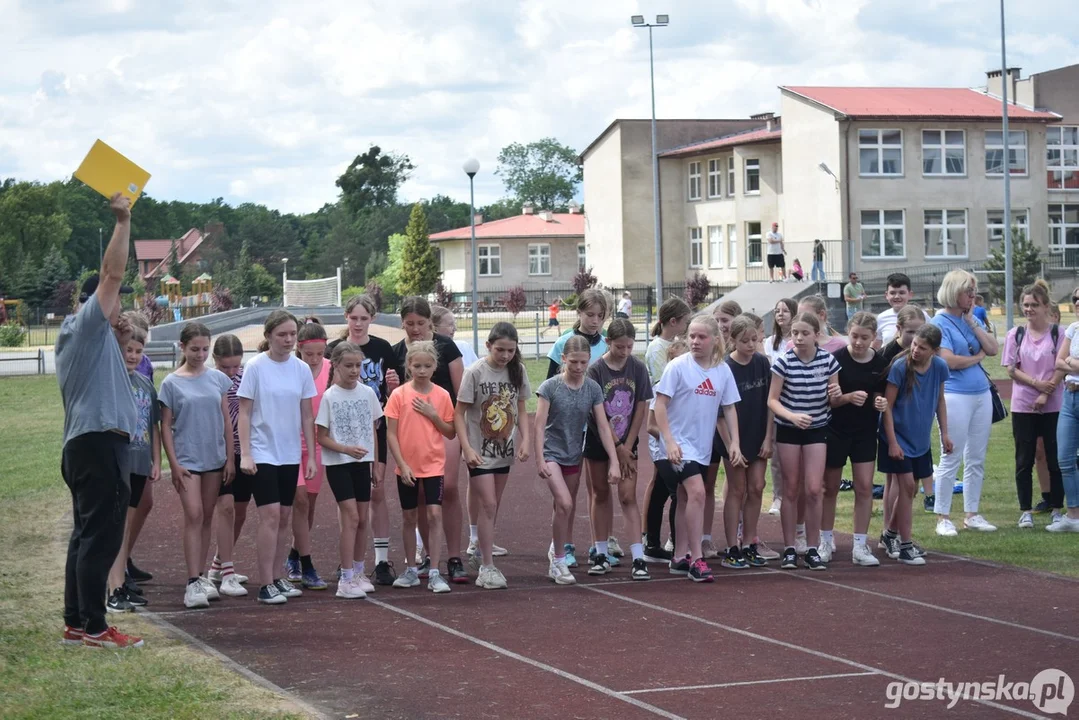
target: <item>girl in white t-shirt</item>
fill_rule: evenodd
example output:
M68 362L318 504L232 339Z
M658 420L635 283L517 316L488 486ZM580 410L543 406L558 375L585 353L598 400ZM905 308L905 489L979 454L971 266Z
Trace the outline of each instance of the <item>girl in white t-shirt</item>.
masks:
M308 447L314 447L315 440L312 403L316 391L311 369L292 353L296 345L298 325L296 318L286 311L276 310L269 315L264 324L264 341L259 345L262 352L247 364L237 395L239 399L238 431L240 439L242 472L254 476L253 493L259 514L257 545L258 566L263 584L258 592L258 601L267 604L281 604L303 593L285 578L274 578L274 569L285 567L286 543L301 460L301 431ZM304 477L311 480L316 474L315 457L310 456L304 468Z
M377 396L366 384L359 382L364 360L360 347L348 342L342 342L335 347L330 360L329 387L323 395L315 421L318 444L322 447L321 457L326 477L339 507L339 558L341 571L336 596L347 599L363 598L375 589L363 572L362 564L366 549L366 539L371 490L377 479L372 473L372 468L377 460L376 428L383 412Z
M690 353L670 362L656 388L655 416L663 441L665 458L656 461L657 471L670 490L677 492L676 534L674 556L670 565L671 573L687 575L696 582L711 582L714 577L703 557L701 540L706 505L704 476L712 455L713 435L718 431L718 423L702 422L702 418L718 418L721 407L730 438L727 448L732 462L742 464L737 417L735 405L740 399L729 367L723 362L725 347L719 324L710 314L699 314L692 319L688 328Z

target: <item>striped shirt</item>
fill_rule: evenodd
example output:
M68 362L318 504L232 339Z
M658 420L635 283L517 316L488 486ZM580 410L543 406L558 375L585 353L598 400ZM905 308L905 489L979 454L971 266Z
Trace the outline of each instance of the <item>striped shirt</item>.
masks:
M792 348L776 359L772 367L772 372L785 380L779 400L785 409L793 413L809 415L812 419L810 428L818 428L827 426L832 418L827 396L827 389L830 378L841 370L834 355L818 347L814 358L808 362L803 362ZM789 427L796 425L778 416L774 419L778 424Z
M229 413L233 430L233 442L234 452L237 456L241 454L240 444L238 434L238 427L239 405L237 392L242 380L243 374L243 368L239 367L236 375L232 379L232 384L226 393L228 401Z

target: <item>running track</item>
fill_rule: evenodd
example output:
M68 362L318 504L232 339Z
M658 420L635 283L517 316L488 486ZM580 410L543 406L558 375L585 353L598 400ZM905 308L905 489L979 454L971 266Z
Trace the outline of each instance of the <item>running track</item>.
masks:
M157 575L145 588L153 614L332 718L690 718L787 716L845 718L941 716L945 701L907 701L895 712L884 707L890 682L986 682L1004 673L1008 680L1029 682L1043 668L1061 668L1079 684L1079 581L949 556L932 555L926 567L906 567L885 559L880 568L856 568L850 564L850 536L837 536L839 550L828 571L723 570L715 560L716 583L699 585L666 574L665 566L651 565L652 582L630 582L626 564L601 579L577 570L578 586L558 588L546 578L550 495L527 464L513 472L500 515L497 541L511 551L499 564L511 586L506 591L483 591L471 585L454 585L452 594L435 596L423 586L405 590L381 587L366 602L335 599L334 585L277 607L258 606L252 598L223 598L206 610L184 610L179 500L167 480L157 484L155 508L135 554L139 563ZM336 512L328 486L324 486L313 533L316 565L329 582L336 564ZM979 702L961 699L949 718L1043 717L1030 701ZM237 568L254 576L254 522L249 521L237 549ZM396 493L389 493L394 530L390 557L402 568ZM774 549L782 545L777 519L764 516L760 534ZM587 547L587 518L581 501L575 531L578 548ZM627 553L629 542L616 511L616 528ZM722 514L718 512L713 535L722 538Z

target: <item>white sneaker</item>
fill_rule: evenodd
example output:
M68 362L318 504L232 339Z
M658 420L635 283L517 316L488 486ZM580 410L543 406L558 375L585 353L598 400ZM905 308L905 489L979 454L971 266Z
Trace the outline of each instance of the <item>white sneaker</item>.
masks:
M674 544L672 539L669 536L664 546L664 548L667 552L672 553L674 552Z
M719 557L719 552L711 539L702 541L702 554L704 559L713 559Z
M942 518L938 520L936 528L936 533L938 536L949 537L954 537L958 535L957 530L951 520L946 518Z
M608 551L607 555L619 558L624 557L624 553L616 537L610 535L607 540L608 544Z
M975 515L964 520L964 527L967 529L975 530L983 532L993 532L997 530L997 527L991 524L979 515Z
M478 551L478 541L470 541L466 551L466 555L470 557L474 556Z
M576 583L576 579L570 571L563 560L552 560L549 567L549 576L557 585L571 585Z
M833 535L833 537L829 542L830 551L834 554L837 550L837 548Z
M238 573L234 572L233 574L239 584L246 584L249 580L248 576Z
M481 567L475 584L482 589L505 589L509 586L505 577L498 569L492 566Z
M203 608L209 608L209 601L204 587L201 581L197 581L188 583L185 590L184 599L184 606L190 609Z
M1059 510L1053 509L1051 515L1049 525L1055 524L1062 517L1066 517L1065 513Z
M832 561L832 549L828 543L821 542L817 548L821 561L827 564Z
M872 552L866 544L857 544L853 546L852 557L852 561L854 565L870 567L875 567L880 565L879 560L874 556Z
M1047 531L1057 533L1079 533L1079 519L1073 519L1066 515L1061 515L1055 522L1046 528Z
M1027 511L1022 512L1017 526L1022 529L1030 529L1034 527L1033 517L1031 512Z
M336 597L346 599L362 599L366 597L366 593L360 587L356 582L355 576L353 578L346 580L343 579L338 582Z
M242 586L236 578L235 573L231 573L222 579L219 592L224 595L232 597L240 597L248 595L247 589Z
M215 569L211 567L207 574L207 578L213 583L220 584L223 579L223 571L220 569Z
M495 557L502 557L508 555L508 551L506 548L499 546L495 544L492 544L492 555Z
M364 574L354 574L353 579L357 586L366 594L375 592L376 588Z
M769 560L776 560L780 558L779 553L772 549L763 541L757 541L757 550L758 554L762 559Z
M220 600L220 594L217 588L210 580L205 577L200 577L199 582L203 587L208 600L213 601Z
M452 591L449 585L438 570L432 569L429 574L428 589L437 594L448 593Z
M804 533L802 534L796 534L795 541L795 550L797 555L803 555L807 552L808 548L806 537Z
M417 547L415 558L416 565L422 565L426 556L425 553L425 549L422 544L418 544Z
M782 503L782 499L778 497L773 500L767 514L774 516L779 516Z

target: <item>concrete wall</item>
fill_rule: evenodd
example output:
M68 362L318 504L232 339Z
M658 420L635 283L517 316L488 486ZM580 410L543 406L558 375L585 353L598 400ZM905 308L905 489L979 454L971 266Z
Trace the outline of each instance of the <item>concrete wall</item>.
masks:
M464 242L460 241L444 242L438 243L442 253L442 268L443 272L442 281L445 287L456 292L462 292L469 288L468 282L469 272L467 266L469 259L468 249L470 244L470 240Z
M496 245L500 246L501 274L493 277L479 276L477 286L479 291L501 290L518 285L528 288L540 288L557 283L562 284L570 283L578 270L577 246L585 241L580 236L568 238L519 238L492 240L477 240L477 245ZM446 263L443 279L445 286L453 292L466 292L471 290L471 265L470 240L442 241L444 263L454 262L453 267ZM551 273L547 275L529 275L528 248L531 244L550 245L551 253Z
M623 159L621 143L621 128L616 125L592 150L584 160L583 187L586 208L585 225L585 241L589 262L600 283L610 286L621 286L624 282L624 261L623 204L625 200L623 192ZM651 187L650 182L647 186L649 202L651 197Z
M1067 124L1079 124L1079 64L1036 74L1030 77L1034 85L1033 100L1037 107L1049 109L1063 116L1063 122Z

